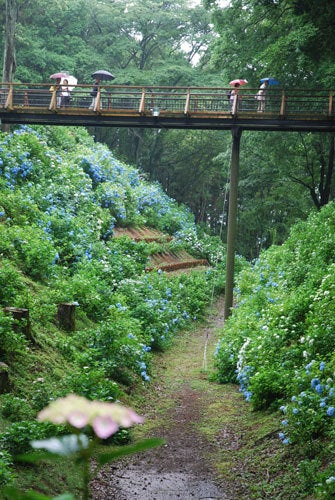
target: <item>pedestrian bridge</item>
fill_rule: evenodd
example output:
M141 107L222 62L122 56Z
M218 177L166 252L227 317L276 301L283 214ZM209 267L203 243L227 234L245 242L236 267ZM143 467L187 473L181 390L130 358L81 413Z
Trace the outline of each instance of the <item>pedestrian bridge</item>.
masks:
M5 124L32 124L161 128L231 130L237 127L244 130L295 131L335 131L335 117L333 101L333 91L311 90L280 90L271 87L267 90L264 113L257 111L259 102L255 97L258 89L240 88L238 97L231 103L227 96L232 88L135 86L100 85L94 104L91 97L92 85L76 85L72 90L69 104L62 105L56 91L52 91L49 84L2 83L0 89L0 121Z

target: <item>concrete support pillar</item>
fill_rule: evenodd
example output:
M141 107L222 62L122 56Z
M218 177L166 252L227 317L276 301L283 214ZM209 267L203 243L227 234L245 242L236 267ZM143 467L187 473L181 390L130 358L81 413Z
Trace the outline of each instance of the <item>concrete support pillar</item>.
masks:
M224 316L225 320L231 313L231 309L233 305L234 270L235 248L237 228L237 211L238 189L239 167L240 141L242 130L238 127L234 127L232 130L232 151L231 164L230 181L229 198L228 217L227 246L226 269L225 301Z

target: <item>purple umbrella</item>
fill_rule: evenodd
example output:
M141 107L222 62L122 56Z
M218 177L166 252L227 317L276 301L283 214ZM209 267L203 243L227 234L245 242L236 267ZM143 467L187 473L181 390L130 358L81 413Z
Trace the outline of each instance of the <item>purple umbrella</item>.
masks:
M70 75L66 72L57 72L59 73L55 73L50 76L50 79L58 79L65 78Z

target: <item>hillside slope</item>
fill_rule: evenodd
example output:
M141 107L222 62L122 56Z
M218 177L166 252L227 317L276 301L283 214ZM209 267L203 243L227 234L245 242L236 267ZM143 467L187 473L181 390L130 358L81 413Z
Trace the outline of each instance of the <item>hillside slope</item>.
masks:
M208 290L221 290L223 273L217 275L207 267L198 271L178 274L156 271L148 272L148 259L157 251L176 249L182 254L210 260L214 255L221 266L224 261L224 249L218 240L198 235L191 213L166 196L159 185L145 181L137 170L118 161L106 147L96 143L83 129L20 127L11 134L1 134L0 157L0 325L2 336L0 359L2 375L0 401L0 464L3 468L2 485L13 480L12 456L29 449L31 439L42 439L59 430L38 424L35 417L50 401L72 392L87 398L107 401L124 400L134 387L150 383L152 358L155 352L167 349L179 331L202 316L211 296ZM65 487L64 470L46 468L39 478L40 493L61 493ZM154 233L168 235L159 242L135 241L128 237L116 237L116 227L147 227ZM19 485L29 489L32 480L22 467L15 466ZM62 322L61 312L68 310L68 321ZM122 432L118 439L129 439L129 432ZM46 478L54 474L55 480L51 486ZM13 311L23 313L19 322ZM69 467L68 474L75 474Z

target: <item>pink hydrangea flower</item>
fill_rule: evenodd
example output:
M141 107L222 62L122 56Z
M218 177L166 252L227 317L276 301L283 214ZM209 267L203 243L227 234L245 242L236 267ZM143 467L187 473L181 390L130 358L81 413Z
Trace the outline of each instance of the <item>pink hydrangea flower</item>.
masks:
M92 426L95 433L99 438L106 439L116 432L120 427L127 428L139 423L143 423L143 418L136 413L135 411L120 404L97 401L91 401L83 397L71 394L63 398L60 398L52 402L38 414L38 420L51 422L55 424L68 424L78 429L81 429L88 425Z
M117 423L109 416L97 416L94 420L92 424L93 429L95 433L99 438L104 439L105 439L116 433L119 427Z

